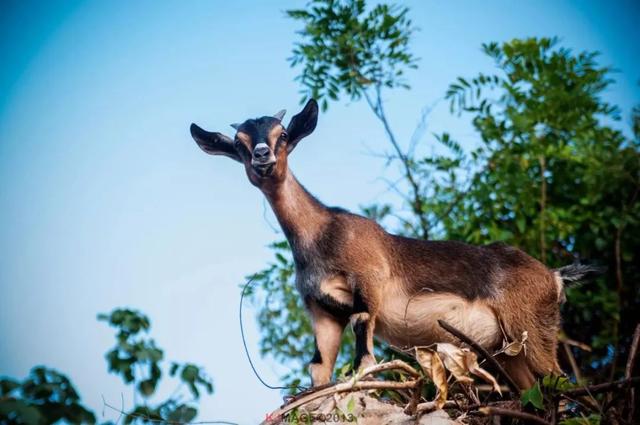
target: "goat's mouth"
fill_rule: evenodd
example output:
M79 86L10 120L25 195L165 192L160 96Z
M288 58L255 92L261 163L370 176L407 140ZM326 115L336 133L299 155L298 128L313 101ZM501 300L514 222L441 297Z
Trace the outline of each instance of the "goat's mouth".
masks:
M252 168L259 176L264 177L270 176L273 172L275 165L275 161L260 162L253 160L252 163Z

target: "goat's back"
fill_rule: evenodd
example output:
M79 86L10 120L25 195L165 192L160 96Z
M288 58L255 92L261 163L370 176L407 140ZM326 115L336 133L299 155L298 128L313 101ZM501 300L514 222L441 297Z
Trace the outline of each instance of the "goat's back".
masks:
M426 241L392 235L392 251L390 257L394 259L395 270L408 284L407 289L411 294L427 290L457 294L471 300L479 298L494 298L509 290L520 289L524 285L535 285L537 291L556 291L554 284L548 285L547 278L551 272L540 262L518 249L502 243L497 243L481 246L475 246L455 241ZM545 277L540 281L536 280L539 275ZM522 279L525 275L532 278Z

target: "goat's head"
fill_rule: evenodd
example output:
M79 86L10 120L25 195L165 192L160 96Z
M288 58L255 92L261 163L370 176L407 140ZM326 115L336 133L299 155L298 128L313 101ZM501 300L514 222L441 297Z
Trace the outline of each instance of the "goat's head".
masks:
M300 140L310 134L316 127L318 115L318 106L316 100L310 99L301 112L294 116L286 128L281 124L285 113L284 109L273 116L264 116L260 118L247 120L240 124L231 124L236 131L234 139L217 132L207 132L195 124L191 124L191 133L198 145L204 152L214 155L224 155L244 164L246 172L251 182L258 187L283 180L287 171L287 156L295 147Z

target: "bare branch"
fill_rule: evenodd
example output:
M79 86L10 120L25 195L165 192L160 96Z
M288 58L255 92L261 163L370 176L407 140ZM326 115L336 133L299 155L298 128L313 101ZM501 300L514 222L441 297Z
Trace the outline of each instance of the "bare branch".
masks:
M445 409L454 408L459 407L458 403L453 400L446 400L443 407L439 407L435 401L431 401L419 403L416 408L416 413L419 414L425 413L440 409L440 408Z
M640 324L637 324L633 336L632 342L630 346L629 353L625 369L625 378L630 378L635 364L635 359L637 354L638 346L640 339ZM628 402L629 408L629 421L631 422L634 416L635 410L635 389L631 388L628 395L629 403Z
M577 382L583 381L582 380L582 376L579 369L576 361L570 348L568 343L563 342L562 345L563 348L566 356L569 362Z
M420 139L421 139L427 128L427 118L431 113L437 104L445 98L440 97L434 101L431 105L425 107L421 110L420 117L412 135L409 147L407 151L409 156L413 156L416 147Z
M542 425L552 425L551 423L539 417L529 413L507 409L495 407L481 407L477 411L486 416L504 416L521 419L530 422Z
M262 425L278 423L284 415L296 408L306 404L316 399L343 392L345 392L374 389L388 389L392 390L407 389L412 389L422 385L422 380L420 374L412 367L405 362L397 359L392 361L368 367L346 382L325 386L305 392L304 396L295 398L286 405L268 415L269 419L265 420ZM387 381L361 381L361 379L367 376L382 372L388 370L399 370L403 371L415 379L403 382Z
M411 206L412 210L417 217L420 223L421 237L428 240L430 225L423 211L424 201L420 194L420 187L411 167L410 158L401 148L390 126L385 113L382 100L380 84L376 84L375 89L376 96L373 100L370 94L365 89L363 93L366 101L376 116L382 123L388 138L397 155L402 165L405 176L411 188Z
M387 389L394 390L415 388L417 384L422 381L419 379L402 382L384 381L355 381L352 379L350 381L334 385L328 388L313 392L274 411L268 415L270 419L265 420L261 425L266 425L279 423L284 415L291 411L316 399L339 393L346 392L375 389Z
M637 324L634 332L632 342L630 346L629 354L626 365L625 372L625 378L630 378L633 371L633 368L635 364L635 358L637 354L639 342L640 342L640 324Z
M579 341L569 338L563 331L558 337L559 342L567 344L567 345L576 347L582 350L587 352L591 352L592 348L588 345Z
M146 422L158 423L176 425L184 425L189 424L193 425L206 424L218 424L235 425L239 425L236 423L222 420L204 421L193 421L187 422L173 421L165 419L155 419L145 415L133 413L128 413L119 408L113 406L106 402L104 396L102 396L103 404L103 408L106 407L111 409L120 414L118 420L119 422L122 416L133 418L138 418Z
M614 391L624 388L633 387L640 385L640 377L632 377L612 382L603 383L565 391L559 395L564 396L574 397Z

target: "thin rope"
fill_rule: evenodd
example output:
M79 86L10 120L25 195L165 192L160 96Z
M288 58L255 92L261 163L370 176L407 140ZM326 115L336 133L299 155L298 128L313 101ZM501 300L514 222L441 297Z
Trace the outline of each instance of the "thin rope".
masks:
M249 278L243 287L240 300L239 309L239 319L240 329L244 350L249 363L252 370L255 375L262 385L270 389L278 390L289 389L295 389L299 391L305 391L309 388L295 385L289 386L274 386L269 384L264 381L257 371L252 360L247 346L244 329L242 313L243 307L243 303L247 288L252 284L255 278L255 275Z

